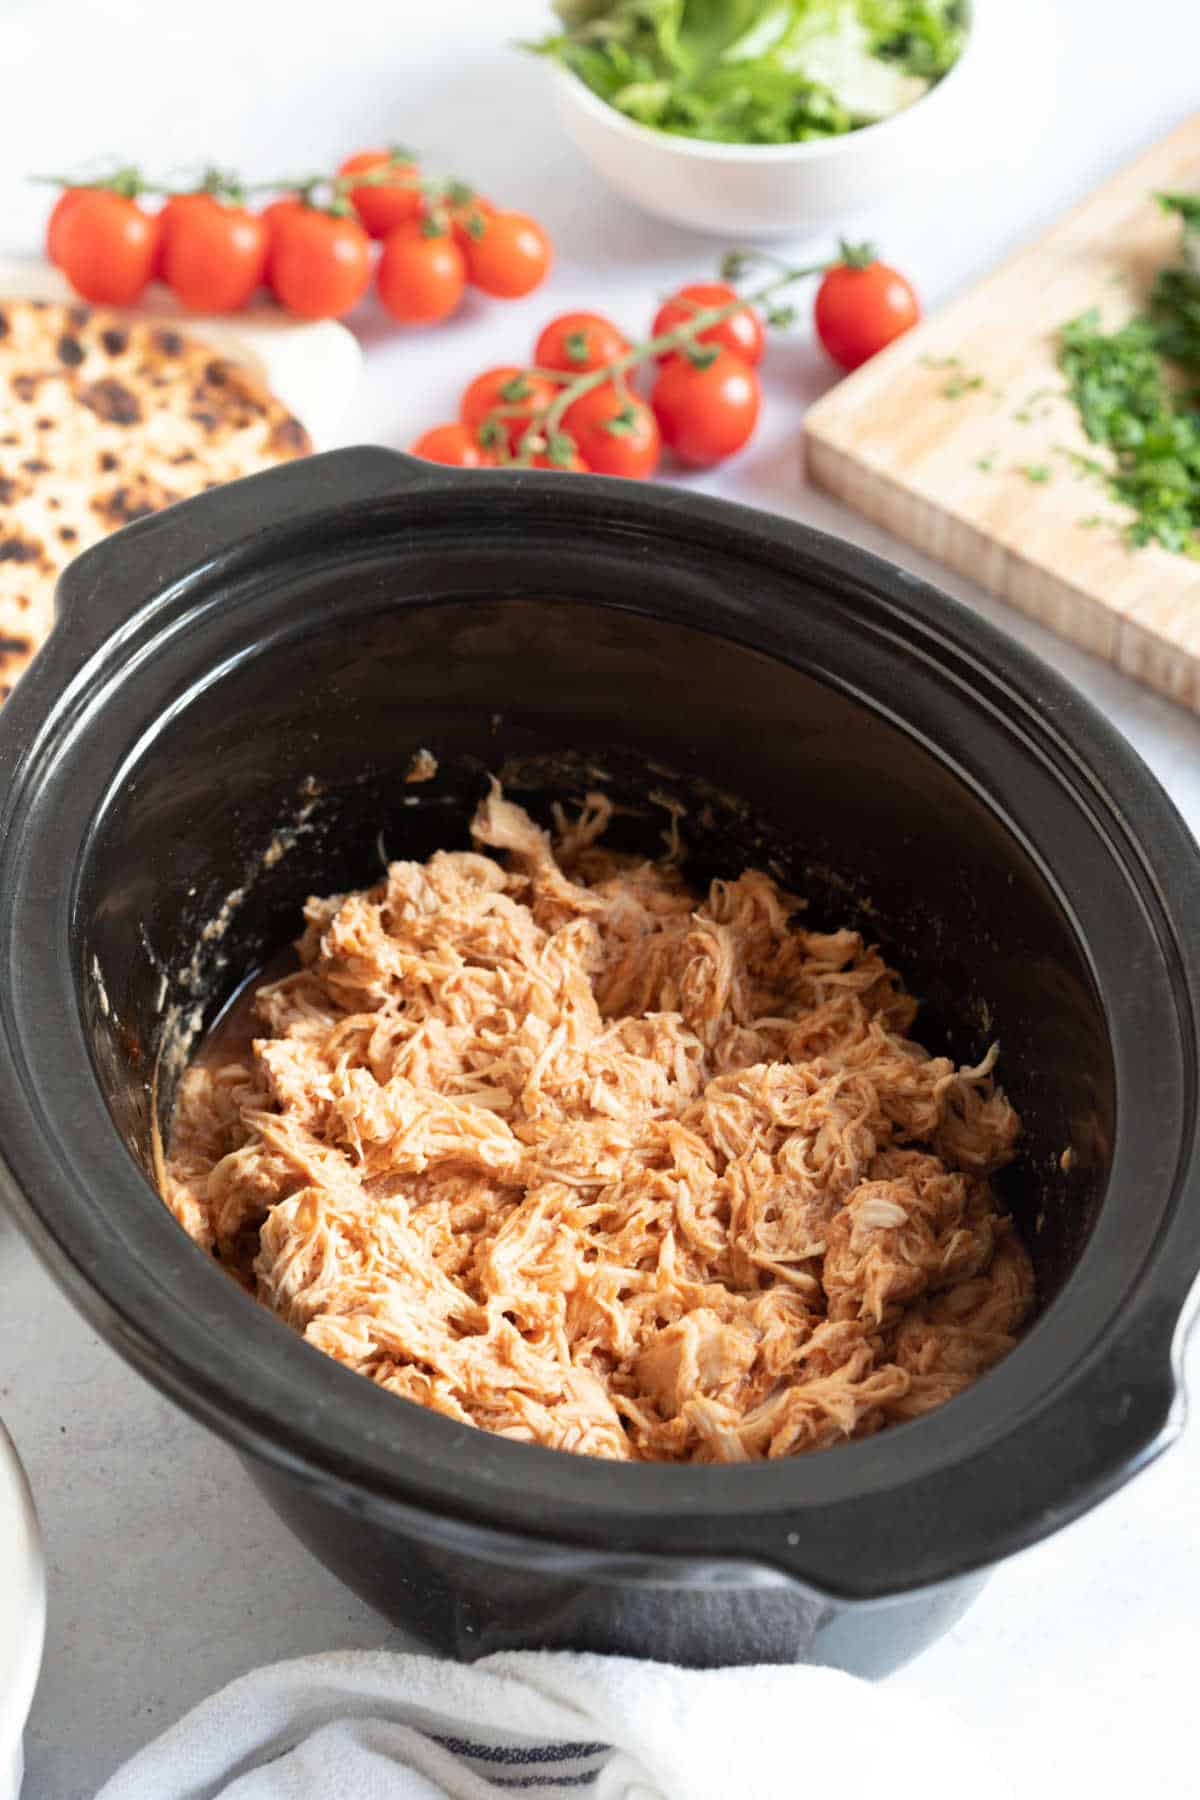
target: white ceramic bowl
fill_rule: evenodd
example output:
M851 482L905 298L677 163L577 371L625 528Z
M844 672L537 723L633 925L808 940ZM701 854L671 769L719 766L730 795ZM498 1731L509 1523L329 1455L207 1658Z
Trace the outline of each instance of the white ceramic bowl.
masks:
M21 1784L23 1768L22 1739L41 1663L45 1622L45 1584L41 1540L29 1487L12 1442L0 1423L0 1800L16 1800Z
M972 121L967 99L988 53L987 29L998 19L1001 0L973 0L966 42L957 63L926 95L893 117L842 136L788 145L744 145L709 142L656 131L636 123L595 95L580 78L560 66L554 71L559 117L578 148L618 193L653 215L736 242L750 237L792 237L836 227L912 184L936 179Z

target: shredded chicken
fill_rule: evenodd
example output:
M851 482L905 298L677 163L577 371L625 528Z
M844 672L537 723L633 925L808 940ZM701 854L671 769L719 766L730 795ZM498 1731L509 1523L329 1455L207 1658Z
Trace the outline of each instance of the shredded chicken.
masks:
M800 901L757 870L694 895L674 860L639 864L600 846L613 808L598 795L552 839L494 786L472 826L477 849L393 864L377 888L308 902L298 972L259 988L254 1003L263 1031L241 1061L202 1056L181 1083L165 1184L166 1203L190 1234L307 1341L400 1396L510 1438L607 1458L736 1462L824 1448L941 1405L1008 1352L1033 1305L1032 1264L987 1179L1013 1156L1020 1121L993 1079L994 1050L975 1068L957 1068L906 1036L917 1009L896 975L856 932L804 930Z

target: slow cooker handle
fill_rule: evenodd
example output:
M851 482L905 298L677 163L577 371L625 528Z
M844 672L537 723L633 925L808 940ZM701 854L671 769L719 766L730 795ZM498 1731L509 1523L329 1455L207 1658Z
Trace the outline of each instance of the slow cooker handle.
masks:
M59 579L55 595L56 617L55 650L67 644L77 664L136 615L142 607L169 591L180 572L196 573L228 546L290 522L302 514L342 508L436 485L445 474L434 466L381 446L365 445L306 457L218 487L124 528L74 560Z
M980 1447L918 1478L900 1479L892 1490L867 1489L826 1509L809 1510L786 1532L776 1520L744 1521L744 1553L763 1566L788 1575L810 1590L852 1601L877 1600L900 1591L896 1572L903 1571L903 1590L930 1590L987 1569L1071 1521L1171 1445L1182 1431L1185 1398L1181 1366L1184 1337L1200 1311L1200 1287L1191 1296L1185 1279L1170 1282L1170 1295L1158 1293L1133 1313L1116 1339L1103 1345L1028 1417L1019 1419ZM1181 1249L1177 1267L1186 1268L1191 1246Z

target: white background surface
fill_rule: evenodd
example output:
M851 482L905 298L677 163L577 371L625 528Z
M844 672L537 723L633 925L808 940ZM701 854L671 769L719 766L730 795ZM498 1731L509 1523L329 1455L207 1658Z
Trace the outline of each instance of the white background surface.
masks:
M560 135L547 102L545 71L507 46L543 24L544 0L342 0L324 7L207 0L202 8L103 0L72 6L0 2L0 251L35 247L45 204L19 177L110 151L167 169L213 158L254 176L319 167L366 142L412 140L430 163L477 181L495 200L537 212L561 253L550 290L513 305L478 302L434 334L401 336L368 308L355 324L367 352L367 374L343 436L403 446L422 426L453 415L458 389L482 366L526 357L539 324L568 305L596 305L636 328L673 282L707 276L721 246L640 217L608 196ZM0 1218L0 1408L25 1458L47 1534L52 1599L46 1660L28 1737L28 1800L82 1800L125 1755L219 1683L265 1660L327 1648L400 1642L279 1527L229 1451L156 1396L84 1327ZM1172 1793L1200 1792L1194 1734L1196 1621L1200 1614L1200 1431L1192 1430L1169 1455L1084 1521L1004 1567L955 1632L894 1680L949 1705L976 1732L980 1758L1032 1800L1068 1792L1108 1800L1170 1780ZM1190 0L996 0L1010 40L976 106L976 137L948 147L944 177L867 221L890 257L914 275L929 306L955 291L1196 106L1200 91L1200 9ZM832 378L804 328L769 351L766 420L739 463L695 484L833 528L926 573L1022 637L1090 693L1146 756L1195 829L1200 825L1200 724L1001 608L805 488L797 446L802 409ZM919 1794L919 1772L897 1772L897 1794ZM1200 1388L1200 1342L1191 1355L1193 1390ZM779 1793L795 1792L796 1770L781 1773Z

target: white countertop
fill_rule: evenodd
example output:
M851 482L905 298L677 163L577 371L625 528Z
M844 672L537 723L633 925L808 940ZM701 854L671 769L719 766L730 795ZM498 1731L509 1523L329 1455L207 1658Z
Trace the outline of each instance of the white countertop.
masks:
M545 71L506 46L543 25L544 0L340 0L337 6L208 0L203 8L113 0L78 6L0 0L4 167L57 169L110 150L166 168L215 159L256 176L322 167L357 145L398 138L507 203L538 213L560 250L551 288L513 305L478 301L438 332L405 336L371 313L361 325L368 375L342 435L403 446L425 425L453 416L458 389L482 366L526 357L538 325L567 306L595 306L636 328L677 280L705 278L721 247L634 214L604 191L560 135L546 100ZM47 1538L50 1610L45 1666L29 1730L27 1800L84 1800L121 1759L220 1683L266 1660L325 1649L403 1641L309 1557L270 1513L231 1452L159 1397L87 1329L0 1217L0 1407L28 1467ZM1166 1457L1085 1520L1005 1566L954 1632L893 1680L952 1707L977 1733L981 1755L1033 1800L1067 1792L1114 1800L1170 1774L1173 1792L1196 1791L1192 1674L1200 1593L1196 1492L1200 1491L1200 1431L1191 1431ZM1200 10L1189 0L978 0L1006 11L1014 52L980 105L980 140L956 149L941 194L917 193L866 225L933 305L979 273L1196 105ZM797 447L802 408L832 377L803 329L768 352L766 417L754 444L736 464L695 484L838 531L926 574L1020 637L1081 686L1135 742L1194 828L1200 828L1200 723L1009 612L806 488ZM0 179L0 250L33 248L45 205L11 175ZM1200 1338L1190 1355L1193 1391L1200 1391Z

